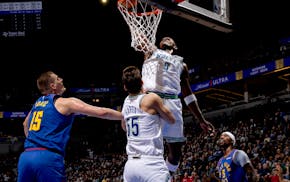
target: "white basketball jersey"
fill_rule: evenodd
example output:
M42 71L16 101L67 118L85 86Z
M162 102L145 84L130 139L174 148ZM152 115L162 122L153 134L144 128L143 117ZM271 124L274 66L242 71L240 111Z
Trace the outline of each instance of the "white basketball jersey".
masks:
M127 96L123 104L122 113L124 117L126 123L127 135L127 142L126 151L128 155L147 155L162 156L164 151L163 142L163 138L161 132L161 123L159 115L152 115L147 113L140 109L140 105L141 101L145 94L141 94L136 96Z
M152 54L152 55L149 59L145 60L142 67L142 73L143 87L145 91L150 91L164 93L169 94L173 94L177 95L181 92L180 83L180 76L183 70L183 58L179 56L175 55L172 55L165 51L158 49Z

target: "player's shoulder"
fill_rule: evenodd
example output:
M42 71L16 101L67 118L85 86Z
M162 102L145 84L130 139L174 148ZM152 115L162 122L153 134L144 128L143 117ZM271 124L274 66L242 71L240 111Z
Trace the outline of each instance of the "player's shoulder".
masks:
M235 149L235 156L243 157L247 157L247 153L244 151L239 149Z
M143 98L143 99L147 99L153 101L159 99L160 99L159 95L153 92L148 92L150 93L145 94Z
M172 56L175 60L183 62L184 58L182 56L176 55L172 55Z
M64 105L69 105L67 106L80 102L81 100L75 97L60 97L54 102L62 103Z
M236 152L239 153L247 153L243 150L239 149L235 149Z
M162 104L162 100L161 98L158 94L150 92L150 93L145 94L142 99L142 103L146 105L152 107L153 105L153 107L160 104L161 102Z
M151 109L155 109L157 107L155 106L161 105L159 104L163 102L162 101L160 97L155 93L150 92L150 93L145 94L142 98L140 102L140 105L143 111L144 110L146 112Z

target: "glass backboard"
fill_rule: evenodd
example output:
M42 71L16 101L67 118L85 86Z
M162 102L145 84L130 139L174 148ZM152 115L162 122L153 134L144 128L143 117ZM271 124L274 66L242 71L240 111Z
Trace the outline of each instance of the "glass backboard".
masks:
M232 29L232 24L230 20L230 14L229 1L227 0L171 0L148 0L151 4L156 6L164 11L189 20L203 25L216 30L224 32L232 32L233 28ZM148 1L146 0L140 0L143 1Z

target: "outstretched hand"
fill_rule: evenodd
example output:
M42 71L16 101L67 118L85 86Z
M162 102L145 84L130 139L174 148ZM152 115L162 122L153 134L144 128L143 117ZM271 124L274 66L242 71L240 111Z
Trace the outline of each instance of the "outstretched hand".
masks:
M200 122L200 126L205 134L209 134L210 136L214 136L215 134L215 128L209 121L205 120Z

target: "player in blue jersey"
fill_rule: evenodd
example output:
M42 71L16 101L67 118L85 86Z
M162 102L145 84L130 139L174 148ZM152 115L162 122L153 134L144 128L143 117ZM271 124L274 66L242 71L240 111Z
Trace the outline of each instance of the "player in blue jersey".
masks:
M61 96L65 91L66 89L63 84L63 79L50 70L41 74L37 81L37 87L43 96L39 97L33 106L28 115L23 123L26 139L24 145L24 151L20 156L18 163L18 182L34 182L38 181L45 182L62 182L66 181L65 167L64 163L65 149L69 139L72 125L76 114L81 114L104 119L115 120L122 120L123 118L122 113L112 109L102 107L98 107L87 104L79 99L72 97L68 98L64 98Z
M236 142L235 137L231 132L227 131L221 134L220 138L217 143L220 146L224 153L223 157L220 158L217 165L218 176L217 179L222 182L256 182L257 180L257 172L255 168L253 166L247 154L242 150L235 149L234 146Z
M123 127L126 131L127 135L127 140L126 151L128 158L124 168L124 182L167 182L170 177L169 171L164 160L164 151L163 138L161 130L161 118L166 119L170 125L175 122L175 118L168 108L164 106L161 98L156 93L144 93L142 87L143 84L140 71L136 66L128 66L123 70L122 81L124 85L124 89L130 94L125 98L122 110L124 118Z

